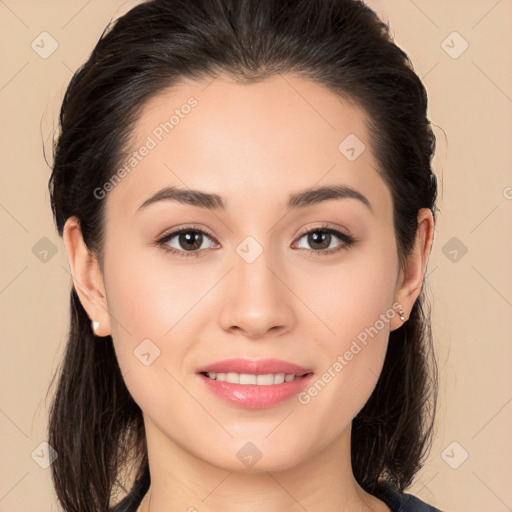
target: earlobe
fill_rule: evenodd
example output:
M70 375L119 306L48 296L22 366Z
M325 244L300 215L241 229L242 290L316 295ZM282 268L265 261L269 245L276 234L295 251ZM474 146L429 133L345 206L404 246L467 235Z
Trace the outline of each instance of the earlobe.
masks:
M423 284L425 273L432 247L434 232L434 221L432 211L428 208L421 208L418 214L418 226L414 246L412 252L407 256L404 270L400 274L400 278L396 292L396 299L401 305L404 312L403 316L407 319L420 293ZM393 330L401 326L403 322L400 320L390 329Z
M87 247L83 239L79 219L75 217L71 217L66 220L63 230L63 240L72 276L74 287L82 305L91 320L91 326L98 324L93 333L97 336L110 336L110 319L103 279L97 258Z

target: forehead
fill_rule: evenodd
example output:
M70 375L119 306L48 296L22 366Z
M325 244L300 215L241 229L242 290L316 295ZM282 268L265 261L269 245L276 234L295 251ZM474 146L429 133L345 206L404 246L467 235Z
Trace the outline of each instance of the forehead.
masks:
M275 198L283 206L290 192L317 185L341 183L366 191L381 207L381 214L389 207L390 196L379 174L376 161L371 150L365 113L348 99L339 97L321 84L291 74L276 76L262 82L243 84L224 76L197 81L187 80L155 96L144 106L132 132L131 142L124 161L119 164L127 171L110 193L109 204L114 205L121 200L128 212L135 211L143 199L165 186L199 189L228 197L228 206L236 206L237 196L245 206L249 195L260 206L262 200L271 201Z

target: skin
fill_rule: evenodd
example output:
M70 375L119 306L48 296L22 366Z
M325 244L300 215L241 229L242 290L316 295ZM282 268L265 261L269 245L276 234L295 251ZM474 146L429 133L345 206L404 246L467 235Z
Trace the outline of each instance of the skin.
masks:
M308 404L300 404L296 397L266 409L242 409L223 401L208 391L195 373L200 366L231 357L256 359L277 358L312 368L318 378L348 349L356 336L399 301L407 318L421 288L433 238L433 218L429 209L419 210L417 239L404 271L400 271L392 220L392 199L372 153L363 111L315 82L287 74L257 84L239 85L224 75L208 81L186 81L148 101L134 130L130 150L135 152L159 124L193 95L199 103L106 197L104 265L84 246L77 218L67 219L63 238L77 292L91 320L100 322L97 336L111 335L126 385L144 414L152 485L138 511L257 511L388 511L386 504L363 491L354 479L350 461L351 422L369 398L382 368L390 332L403 324L397 313ZM136 212L146 199L166 185L197 189L225 197L227 209L214 211L172 201L161 201ZM288 195L312 186L348 185L368 198L373 212L356 198L335 199L287 212ZM206 231L198 257L180 258L154 243L159 236L189 224ZM359 240L348 248L334 236L329 247L343 249L323 257L307 251L323 249L300 233L325 225L350 233ZM337 148L349 134L356 134L367 148L355 161L349 161ZM246 262L235 250L248 235L257 240L263 252L253 263ZM147 367L132 352L147 337L160 349L160 355ZM248 468L236 454L249 441L263 454L257 463ZM169 244L186 253L176 236Z

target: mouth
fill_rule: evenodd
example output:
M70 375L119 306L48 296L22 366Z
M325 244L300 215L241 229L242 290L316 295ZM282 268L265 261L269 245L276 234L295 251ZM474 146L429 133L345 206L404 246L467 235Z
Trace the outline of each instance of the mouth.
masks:
M252 385L265 386L281 384L285 382L289 382L300 379L311 374L309 373L305 373L298 375L291 373L287 374L283 373L253 374L247 373L225 372L201 372L199 373L212 380L234 384L247 385Z
M239 407L257 409L272 407L289 399L301 392L313 378L314 372L310 369L285 361L275 359L253 360L238 358L218 362L198 369L196 373L205 386L205 390L217 397L230 404Z
M211 378L219 380L224 380L224 375L230 375L234 378L233 374L243 376L243 380L248 378L251 379L253 375L259 376L270 375L277 376L284 375L284 379L292 379L288 375L301 376L314 371L310 368L306 368L290 362L278 359L261 359L257 360L242 358L233 358L216 362L198 369L196 373L202 373ZM262 385L268 385L263 382L270 379L262 379Z

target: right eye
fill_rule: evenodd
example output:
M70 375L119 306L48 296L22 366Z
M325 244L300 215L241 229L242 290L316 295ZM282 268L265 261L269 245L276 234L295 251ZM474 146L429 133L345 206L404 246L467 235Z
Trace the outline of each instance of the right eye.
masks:
M165 251L175 254L180 257L188 257L192 256L199 257L201 252L207 248L212 248L210 243L205 245L204 247L205 237L218 243L213 237L204 231L197 228L189 227L183 227L165 235L155 242ZM171 243L175 243L174 247Z

